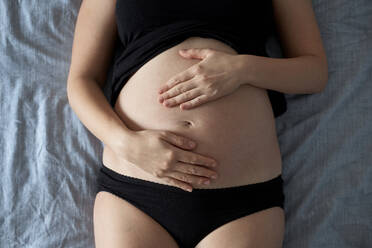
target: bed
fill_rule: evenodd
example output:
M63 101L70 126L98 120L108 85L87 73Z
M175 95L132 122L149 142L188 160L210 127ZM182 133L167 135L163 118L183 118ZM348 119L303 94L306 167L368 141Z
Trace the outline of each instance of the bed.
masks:
M62 247L80 248L94 247L93 222L92 218L97 176L100 165L103 145L81 123L68 104L66 92L66 83L71 55L74 26L81 1L64 0L44 1L13 1L0 1L0 132L0 247L23 247L27 248ZM286 229L283 247L288 248L326 247L349 248L372 248L372 0L312 0L328 58L329 80L325 91L315 94L286 94L287 112L275 120L283 161L283 173L285 200ZM266 48L271 57L283 56L277 38L274 33L269 39Z

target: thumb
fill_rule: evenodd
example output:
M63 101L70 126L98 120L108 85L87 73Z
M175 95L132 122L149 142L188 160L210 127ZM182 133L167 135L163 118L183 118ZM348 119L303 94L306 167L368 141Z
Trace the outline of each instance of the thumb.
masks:
M186 58L205 59L203 58L207 57L210 52L210 50L205 48L190 48L188 49L183 49L179 50L180 55Z

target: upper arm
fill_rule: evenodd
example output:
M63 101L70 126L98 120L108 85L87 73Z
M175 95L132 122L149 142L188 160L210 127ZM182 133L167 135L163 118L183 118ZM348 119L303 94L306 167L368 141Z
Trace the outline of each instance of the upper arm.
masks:
M325 83L328 81L328 69L327 60L314 10L313 11L312 0L272 0L274 18L281 46L283 49L284 56L288 58L309 55L317 57Z
M280 41L285 57L295 57L305 55L325 56L324 50L320 33L313 8L311 0L273 0L273 6L274 18Z
M68 82L72 82L74 78L87 78L95 80L100 86L102 88L106 80L107 72L112 58L117 36L117 29L115 17L115 10L116 0L83 0L77 18L72 49L71 63L68 78Z

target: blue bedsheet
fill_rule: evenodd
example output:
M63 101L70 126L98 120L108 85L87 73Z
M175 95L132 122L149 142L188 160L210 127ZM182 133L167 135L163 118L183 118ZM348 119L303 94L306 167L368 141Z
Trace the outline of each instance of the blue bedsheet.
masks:
M52 247L94 247L93 224L93 207L97 175L101 159L102 145L79 121L68 104L66 92L66 83L70 61L74 27L81 1L64 0L44 1L27 0L29 1L2 0L0 4L0 152L0 247L33 247L37 248ZM283 173L285 196L286 228L284 248L330 247L341 248L372 247L372 0L313 0L314 7L328 57L329 71L329 83L322 93L287 95L288 111L277 119L277 130L283 158ZM273 57L282 55L274 35L266 47Z

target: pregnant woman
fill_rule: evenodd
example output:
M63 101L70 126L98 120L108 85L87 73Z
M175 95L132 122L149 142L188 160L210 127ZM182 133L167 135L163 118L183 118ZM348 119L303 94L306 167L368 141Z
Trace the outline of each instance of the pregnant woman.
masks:
M101 167L98 178L98 188L94 206L94 234L96 248L132 247L189 248L254 247L277 248L282 246L284 231L282 164L275 126L275 119L286 111L285 94L310 94L320 92L327 83L327 62L320 35L310 0L206 1L96 0L83 0L77 20L67 87L69 103L81 121L104 145ZM285 58L269 58L265 51L265 43L269 34L273 31L277 28Z

